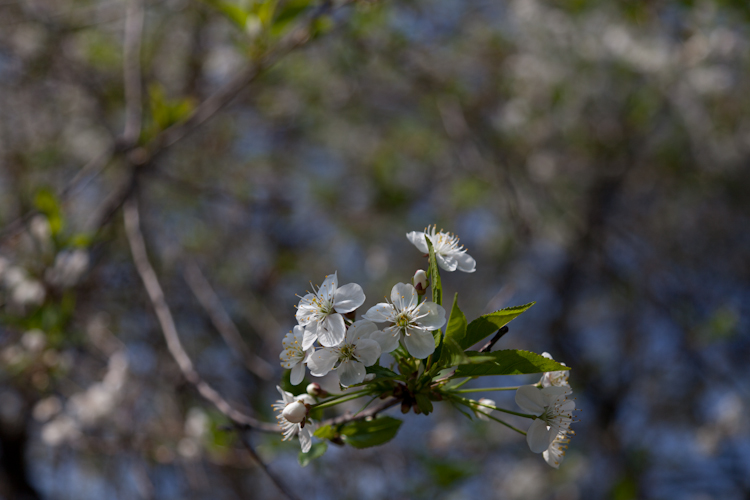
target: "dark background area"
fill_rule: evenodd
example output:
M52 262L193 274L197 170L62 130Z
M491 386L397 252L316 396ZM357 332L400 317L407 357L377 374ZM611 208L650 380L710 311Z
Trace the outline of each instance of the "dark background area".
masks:
M570 382L582 412L564 464L556 471L530 452L523 438L494 423L470 421L446 404L429 417L409 414L395 441L367 451L336 447L304 469L297 464L298 444L267 434L249 433L257 452L293 493L308 499L348 498L647 499L732 500L750 498L748 336L750 293L750 9L744 1L420 0L321 5L306 0L250 1L0 0L0 499L201 499L278 498L279 493L218 412L184 379L167 347L131 257L120 211L125 198L138 198L146 243L185 348L202 376L228 400L268 422L282 371L278 363L282 335L292 327L297 296L335 270L341 283L361 283L370 307L427 262L404 236L433 223L459 235L477 262L476 274L443 273L445 297L457 292L469 319L502 307L536 301L497 346L549 352L572 368ZM253 355L250 369L218 333L187 282L192 265L201 269ZM207 121L191 122L196 109L270 54L275 65L247 78ZM314 15L312 38L287 53L280 39ZM158 142L176 128L186 132L173 144ZM515 410L512 395L494 395L501 405ZM534 375L497 382L534 383Z

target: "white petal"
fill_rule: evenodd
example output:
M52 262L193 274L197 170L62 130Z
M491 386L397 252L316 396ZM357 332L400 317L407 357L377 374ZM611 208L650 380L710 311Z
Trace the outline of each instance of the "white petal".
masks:
M398 283L392 288L391 297L391 301L398 311L402 311L409 308L417 303L418 299L418 295L413 285L402 283Z
M517 405L527 412L536 415L540 415L544 412L545 400L541 390L532 385L525 385L516 390L515 399Z
M280 386L276 386L276 387L282 398L282 401L286 404L290 403L295 400L294 399L293 395L290 393L282 390Z
M312 321L313 312L315 308L312 303L313 299L315 298L315 294L306 294L300 301L295 315L297 320L300 325L305 326Z
M293 331L293 340L297 341L301 344L303 340L305 328L303 326L299 325L295 325Z
M330 372L340 356L336 350L329 348L323 348L315 351L308 359L307 365L312 375L320 378Z
M351 344L355 343L357 340L361 339L370 338L371 334L378 330L377 326L372 322L366 319L354 322L348 329L346 335L346 343Z
M313 432L312 425L308 423L304 428L300 428L298 434L302 452L307 453L310 451L312 443L312 434Z
M458 264L456 259L452 256L444 256L438 253L437 252L436 256L439 267L447 271L452 272L456 270Z
M295 386L299 384L303 381L305 372L304 364L300 362L295 365L291 370L290 377L290 383Z
M371 307L363 317L363 318L376 323L380 323L388 321L393 312L393 305L386 303L379 303L372 307Z
M326 276L324 282L318 290L318 295L323 298L328 302L332 302L335 293L338 286L337 273Z
M363 304L365 300L365 295L360 285L352 282L337 289L334 296L334 307L337 312L344 314L355 310Z
M303 335L302 345L302 349L306 351L313 345L315 341L318 337L318 323L314 322L305 327Z
M353 350L353 355L366 366L372 366L377 361L381 354L381 349L379 344L377 341L369 339L361 339L356 342L354 352Z
M418 250L424 253L428 253L429 252L424 232L413 231L406 234L407 237L411 243L415 245Z
M326 347L333 347L337 346L343 342L345 338L346 330L342 314L332 314L320 323L318 329L318 340L320 344Z
M429 332L410 329L410 335L404 336L404 343L409 353L414 357L418 359L424 359L434 352L435 348L435 341L433 335Z
M375 341L379 344L381 349L381 353L390 353L398 347L400 334L393 335L392 333L383 331L376 331L370 335L370 339Z
M550 448L549 448L543 452L543 458L548 464L554 468L559 468L560 462L562 458L550 453Z
M471 256L466 253L462 253L454 256L457 262L457 269L463 272L472 273L476 271L476 262Z
M358 361L352 360L347 360L340 365L337 369L339 376L340 382L342 386L349 386L361 383L364 379L366 373L365 366Z
M442 327L446 323L445 314L445 309L441 306L433 302L425 302L419 306L419 315L427 313L427 315L417 320L419 324L430 330L436 330Z
M535 419L532 423L527 432L527 443L531 451L535 453L541 453L548 449L549 446L554 439L555 435L547 427L546 423L540 419Z

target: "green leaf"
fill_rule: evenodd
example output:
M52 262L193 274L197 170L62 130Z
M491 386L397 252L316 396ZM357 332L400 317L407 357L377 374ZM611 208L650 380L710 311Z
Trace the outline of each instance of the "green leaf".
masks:
M326 425L320 427L315 431L313 435L321 439L332 439L337 436L337 432L330 425Z
M382 417L367 421L357 421L346 424L341 428L340 432L344 441L352 446L356 448L366 448L383 444L391 440L397 433L402 421L391 417Z
M511 307L481 316L470 323L467 328L465 337L458 343L462 348L467 349L496 331L507 324L535 304L535 301L524 305Z
M443 367L449 367L457 365L467 364L471 363L471 361L463 350L456 341L450 338L446 338L443 344L443 348L440 361L438 366Z
M435 303L442 306L442 288L440 276L434 248L429 238L425 237L429 252L430 285L432 288L432 298Z
M245 29L246 24L249 12L247 12L238 5L232 3L219 0L204 0L209 4L215 8L238 26L241 30Z
M389 379L400 378L400 375L393 371L387 368L380 366L375 365L366 367L366 373L370 374L371 373L377 375L373 381L384 379Z
M310 451L307 453L300 452L298 456L298 462L301 467L305 467L310 464L312 460L316 459L324 455L327 450L328 446L327 442L321 442L319 443L314 443L311 447Z
M495 375L513 375L539 373L552 371L569 370L569 368L555 361L529 351L509 349L487 353L481 353L474 351L469 351L465 353L471 361L475 358L480 358L484 361L477 363L463 364L458 367L455 374L456 377ZM486 361L488 357L494 358L490 361Z
M52 235L57 235L63 229L63 222L62 213L57 196L49 189L43 188L36 192L34 199L34 204L38 210L46 216L49 224Z
M443 348L441 351L438 365L442 367L449 366L465 362L461 343L466 335L467 325L467 321L465 316L458 306L458 293L456 293L446 330Z
M422 412L427 415L433 411L433 405L428 396L422 393L419 393L415 395L417 405Z

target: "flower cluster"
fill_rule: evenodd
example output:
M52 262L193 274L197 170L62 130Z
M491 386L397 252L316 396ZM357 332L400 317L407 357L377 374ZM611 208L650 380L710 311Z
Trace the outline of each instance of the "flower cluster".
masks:
M350 440L356 446L380 444L393 438L401 422L391 417L377 417L379 411L398 406L401 411L427 415L433 411L433 402L448 401L455 406L462 405L481 420L494 420L524 435L532 452L542 453L547 463L556 468L564 455L575 405L568 397L571 393L566 366L553 360L547 352L542 355L509 349L488 353L501 335L496 335L485 350L471 351L471 347L496 331L507 331L506 324L534 304L527 304L490 313L469 323L459 308L457 295L450 313L459 319L448 322L441 302L443 296L439 270L475 273L476 263L454 235L429 226L422 232L411 232L406 235L409 241L429 257L429 271L417 270L410 283L396 283L385 300L370 307L358 319L357 312L367 301L362 287L354 282L339 287L337 272L326 276L321 286L301 297L296 312L297 325L283 337L280 364L290 371L290 383L296 387L304 380L307 370L313 378L335 373L342 390L341 394L329 394L317 384L309 384L307 393L295 396L279 388L282 399L273 405L285 440L298 436L304 454L312 449L312 436L341 445ZM544 373L538 384L518 387L458 389L478 376L513 375L518 368L508 371L508 366L524 366L524 373ZM494 400L483 398L476 401L464 397L463 393L480 392L485 390L516 390L516 403L528 413L519 413L497 407ZM357 415L322 420L323 410L344 402L369 396L370 400ZM526 433L493 415L496 411L531 419L531 425ZM379 399L383 401L379 406L362 413L372 402ZM382 354L390 354L385 363L381 365ZM527 360L520 365L516 362L519 356Z

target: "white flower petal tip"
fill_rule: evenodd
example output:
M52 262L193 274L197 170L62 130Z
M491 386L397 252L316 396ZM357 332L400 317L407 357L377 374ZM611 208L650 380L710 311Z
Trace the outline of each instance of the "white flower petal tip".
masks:
M496 406L496 402L494 400L486 398L482 398L478 400L478 404L475 409L475 415L481 420L488 421L491 419L487 416L493 413L494 409L482 405Z
M516 392L516 403L527 412L536 416L527 433L527 442L532 452L541 453L548 449L555 438L559 433L567 433L573 421L572 413L576 407L574 401L566 399L570 392L566 387L548 387L540 389L532 385L527 385L519 388Z
M290 393L282 390L278 385L277 389L283 399L277 401L272 406L277 414L277 423L281 429L282 433L282 440L286 441L291 439L295 436L299 437L300 445L303 452L309 452L312 442L312 436L315 426L314 422L306 418L308 410L306 405L314 404L316 400L307 394L302 394L298 396L294 396Z
M432 331L441 328L445 323L445 310L440 306L432 302L419 303L416 289L411 284L397 283L391 291L391 302L380 303L373 307L364 315L365 319L378 323L388 322L392 324L382 332L372 333L371 338L381 344L381 352L392 352L398 345L399 340L403 340L409 354L419 359L424 359L434 352L435 347Z
M282 341L283 350L280 355L281 366L287 369L291 369L290 381L293 385L297 385L303 381L305 372L304 362L313 349L310 347L304 348L305 329L302 326L298 325L286 335Z
M439 267L444 270L451 272L457 270L468 273L472 273L476 271L476 262L471 256L466 253L467 250L459 243L459 238L454 234L438 231L436 226L429 226L421 233L414 231L406 234L409 241L423 253L428 253L428 248L425 239L429 239L435 251Z
M563 432L559 432L547 449L543 453L543 457L547 464L556 469L560 466L565 456L570 439L569 435L572 434L573 431L567 430Z
M335 346L318 349L308 357L308 366L313 376L324 376L332 370L337 371L341 385L346 386L354 385L363 382L365 375L365 367L374 365L380 357L382 350L379 342L370 338L374 334L379 333L375 324L368 320L361 320L350 325L342 342Z
M360 285L352 283L339 287L336 273L326 276L323 284L318 288L313 287L314 293L309 293L301 298L297 307L296 318L300 326L305 328L303 347L308 349L317 339L326 347L334 347L343 341L346 330L342 314L346 314L356 310L365 302L365 296Z

